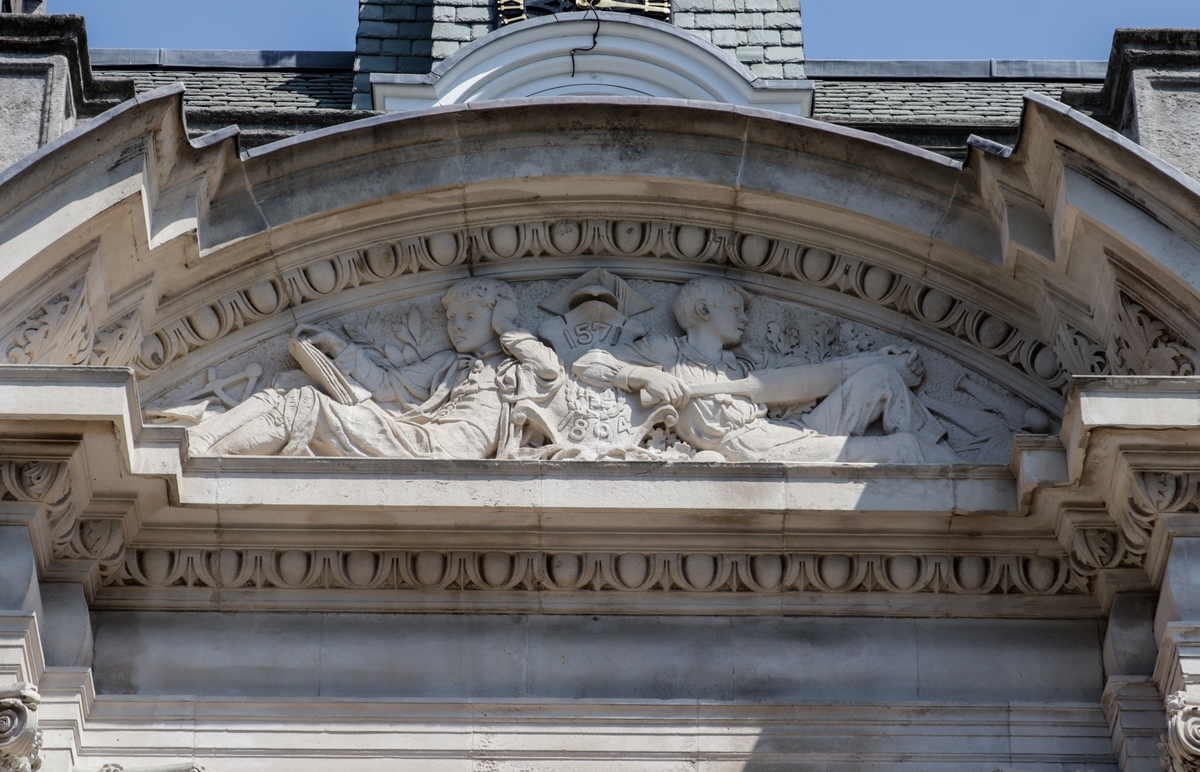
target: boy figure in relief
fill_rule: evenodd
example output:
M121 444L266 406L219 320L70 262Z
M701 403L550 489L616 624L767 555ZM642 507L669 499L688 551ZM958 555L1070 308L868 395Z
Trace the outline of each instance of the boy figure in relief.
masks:
M454 285L442 299L452 348L397 370L378 366L361 348L330 331L300 326L295 332L327 357L339 371L371 394L358 404L343 404L311 385L288 390L265 389L229 411L190 430L190 446L199 454L305 455L312 456L422 458L492 458L506 449L512 437L511 404L518 398L549 398L566 377L561 361L552 350L515 325L518 309L510 286L494 279L468 279Z
M697 459L743 461L890 463L895 464L952 463L957 457L945 442L945 430L910 390L923 378L924 369L917 352L890 347L867 355L793 367L772 367L763 354L740 348L748 317L749 294L730 281L701 277L685 284L674 299L673 312L685 335L677 338L655 335L606 351L592 350L573 365L573 372L582 380L596 386L614 386L630 393L641 393L645 402L672 402L681 411L675 432L701 453ZM768 406L791 407L800 416L786 420L767 419ZM883 435L863 436L876 420L882 424Z

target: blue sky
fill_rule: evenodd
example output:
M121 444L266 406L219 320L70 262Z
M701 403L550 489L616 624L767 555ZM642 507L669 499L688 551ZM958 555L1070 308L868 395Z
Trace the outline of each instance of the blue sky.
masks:
M811 58L996 58L1107 59L1113 30L1118 27L1200 27L1200 0L1006 0L1002 3L979 0L802 0L806 53ZM86 17L90 44L95 47L131 47L323 50L352 50L358 4L352 0L48 0L50 12L82 14Z

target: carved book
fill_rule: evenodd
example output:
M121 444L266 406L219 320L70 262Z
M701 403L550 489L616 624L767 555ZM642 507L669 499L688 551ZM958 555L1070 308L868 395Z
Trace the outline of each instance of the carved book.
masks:
M325 354L308 341L292 337L288 342L288 350L304 372L328 395L343 405L358 405L371 397L370 392L351 380L334 365Z

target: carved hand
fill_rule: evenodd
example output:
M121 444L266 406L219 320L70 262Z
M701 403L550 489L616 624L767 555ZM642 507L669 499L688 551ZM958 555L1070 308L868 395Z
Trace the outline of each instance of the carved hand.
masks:
M642 390L644 394L648 394L653 398L652 403L671 403L680 408L690 399L690 392L687 384L675 376L657 369L638 367L631 372L628 380L631 387ZM647 402L643 397L643 403Z
M516 323L519 310L516 304L512 301L504 298L499 298L492 311L492 326L498 335L519 329Z
M305 340L324 353L332 357L338 356L349 344L336 334L311 325L299 325L294 332L294 337L301 340Z
M889 363L898 371L906 385L911 389L919 386L925 374L925 370L923 362L918 351L912 348L893 346L889 346L879 352L890 357Z

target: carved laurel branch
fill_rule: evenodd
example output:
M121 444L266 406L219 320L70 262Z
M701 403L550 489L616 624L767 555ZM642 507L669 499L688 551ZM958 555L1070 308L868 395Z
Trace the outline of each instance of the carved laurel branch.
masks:
M1087 593L1087 579L1073 570L1067 559L1005 556L918 556L710 553L593 553L390 551L183 549L128 549L123 570L106 581L109 586L315 589L320 588L430 590L529 591L621 591L678 590L692 592L859 592L1045 595Z
M73 493L70 474L67 462L46 460L0 460L0 498L39 504L39 516L44 517L49 531L53 556L59 558L94 560L98 562L102 577L110 574L119 569L124 560L124 548L123 533L120 521L112 519L82 519Z
M42 739L38 727L37 707L40 699L36 685L22 682L0 687L0 772L31 772L41 767L40 751Z
M1056 348L977 305L885 267L789 241L722 229L656 221L595 219L524 222L444 232L380 244L291 268L278 278L257 280L164 324L145 337L136 366L142 374L149 373L246 325L347 289L412 273L480 262L498 262L526 257L561 257L605 255L670 258L688 262L721 264L779 276L860 298L909 316L984 349L1053 389L1064 391L1069 377Z
M31 364L125 366L130 365L141 350L142 338L140 315L136 310L95 332L96 323L88 296L86 278L80 280L56 292L37 306L30 315L5 337L4 353L10 364Z
M1165 700L1168 723L1168 729L1165 743L1160 744L1162 769L1172 772L1194 772L1200 768L1200 697L1182 692L1177 692Z

